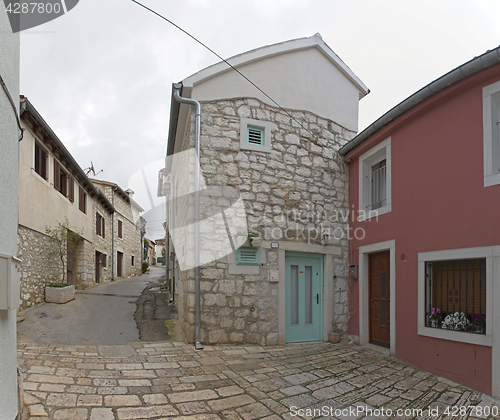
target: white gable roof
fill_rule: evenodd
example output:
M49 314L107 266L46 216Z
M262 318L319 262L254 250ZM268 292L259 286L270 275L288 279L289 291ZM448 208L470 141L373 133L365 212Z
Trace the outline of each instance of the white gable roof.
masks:
M301 38L258 48L244 53L239 54L228 59L226 61L236 68L274 56L282 54L314 47L320 51L351 80L353 84L357 86L360 92L360 99L370 92L368 88L324 41L319 33L313 36L305 38ZM223 60L194 74L183 80L182 83L185 88L190 88L211 78L221 74L233 70Z
M263 47L240 54L199 71L182 81L184 96L203 101L211 101L242 98L256 98L269 105L291 110L308 111L332 121L354 132L358 129L359 100L369 92L366 86L323 40L317 33L313 37L297 39ZM234 71L228 63L239 71Z

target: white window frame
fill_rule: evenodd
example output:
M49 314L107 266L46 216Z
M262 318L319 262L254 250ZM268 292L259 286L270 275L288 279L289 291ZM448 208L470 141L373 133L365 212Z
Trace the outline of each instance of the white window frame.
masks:
M246 118L242 118L240 124L240 150L248 150L264 152L271 153L271 131L273 127L273 123L269 122ZM247 138L248 126L256 127L264 130L264 144L262 145L248 143Z
M500 185L500 124L496 124L500 121L500 80L483 88L483 148L484 170L484 186Z
M391 136L360 156L359 161L359 204L358 221L367 220L392 211L391 192L391 174L392 170L391 159ZM385 159L386 161L386 204L374 210L366 208L372 202L371 197L371 167Z
M495 278L498 278L499 273L495 273L494 265L500 263L500 246L494 247L486 247L426 252L418 254L418 334L424 336L492 347L494 317L493 306L493 283ZM471 259L478 259L481 258L486 258L486 335L478 334L428 327L425 326L425 263L432 261Z

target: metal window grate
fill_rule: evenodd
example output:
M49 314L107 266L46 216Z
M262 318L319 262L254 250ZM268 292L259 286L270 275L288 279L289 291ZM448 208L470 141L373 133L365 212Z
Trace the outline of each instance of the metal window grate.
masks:
M426 305L425 326L430 327L485 334L486 328L486 259L469 259L467 260L453 260L426 262L425 267L426 293Z
M259 145L263 145L264 143L264 130L265 129L257 127L249 126L247 128L247 142L250 144Z
M259 265L259 253L257 248L239 248L236 252L236 261L238 265Z
M385 159L371 167L371 173L370 177L371 181L371 199L371 203L365 207L369 209L374 210L382 207L386 205L387 199L386 176L386 161Z

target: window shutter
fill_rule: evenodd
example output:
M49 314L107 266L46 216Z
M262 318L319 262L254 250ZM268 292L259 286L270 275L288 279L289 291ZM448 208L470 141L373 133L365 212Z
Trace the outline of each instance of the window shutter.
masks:
M259 145L263 145L264 143L264 129L258 127L248 126L247 131L247 142L250 144Z
M102 223L102 237L105 238L105 221L104 217L101 217Z
M79 209L84 213L86 213L86 195L84 190L80 185L79 188Z
M121 238L122 238L122 221L118 220L118 237Z
M35 142L35 163L34 168L35 166L35 172L41 175L41 149L37 142L36 144Z
M71 202L74 202L74 178L70 175L68 175L68 197Z
M60 191L61 190L60 179L60 165L58 161L54 158L54 188Z
M101 235L100 228L101 230L101 227L100 216L98 212L96 212L96 233L97 235Z
M46 181L47 179L47 152L42 149L40 149L40 167L41 171L40 174Z
M238 265L259 265L259 248L238 248L236 254L236 261Z

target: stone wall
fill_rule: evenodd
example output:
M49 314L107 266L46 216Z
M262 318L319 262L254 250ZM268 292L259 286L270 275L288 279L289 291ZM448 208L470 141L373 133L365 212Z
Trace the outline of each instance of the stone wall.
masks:
M93 244L94 252L92 256L92 260L95 265L95 257L96 259L95 250L106 256L106 264L99 263L99 282L101 283L111 281L111 263L112 241L112 215L98 202L94 199L93 206ZM96 229L97 217L96 213L99 213L104 219L105 228L104 231L104 235L98 235ZM94 282L97 281L95 273L94 274ZM96 269L94 266L94 272Z
M102 191L110 202L114 203L115 212L114 217L114 277L117 278L117 252L123 253L123 258L122 277L130 277L142 274L141 259L141 245L140 220L134 220L134 214L132 210L131 203L117 191L113 192L115 184L103 181L92 180L92 182ZM111 228L106 233L106 240L108 243L108 268L105 275L110 278L112 265L111 258L111 239L112 235ZM118 238L118 223L119 219L122 223L122 238ZM110 217L108 226L112 227L112 218ZM134 264L132 267L132 255L134 258Z
M234 253L202 267L201 272L202 318L201 341L212 343L257 343L263 345L278 344L279 283L269 282L269 269L277 270L280 266L280 253L269 248L270 241L298 244L298 251L321 253L325 246L325 264L332 268L324 277L324 287L331 291L331 311L322 322L329 324L333 317L341 329L346 330L348 318L347 281L348 253L348 174L346 165L338 154L338 149L356 134L311 112L289 111L293 119L281 110L266 105L255 99L242 99L202 103L201 167L207 186L227 186L237 190L244 201L249 230L260 253L260 266L248 267L236 265ZM241 118L250 118L269 123L272 128L271 152L240 150ZM180 273L178 296L181 301L177 303L180 319L191 342L194 338L194 270L188 270ZM225 197L221 195L216 201L223 207L231 204L231 194ZM340 249L340 255L327 254L326 247ZM194 130L190 130L190 141L183 141L192 147L194 143L192 137Z
M45 284L52 283L62 282L64 278L62 264L55 245L48 236L20 225L18 235L18 258L22 259L21 270L21 308L26 308L41 303L45 302ZM92 246L90 242L83 240L78 247L75 254L76 280L76 284L81 288L88 286L92 281L92 259L89 263L89 255L92 255ZM67 264L67 258L65 258L65 264Z

